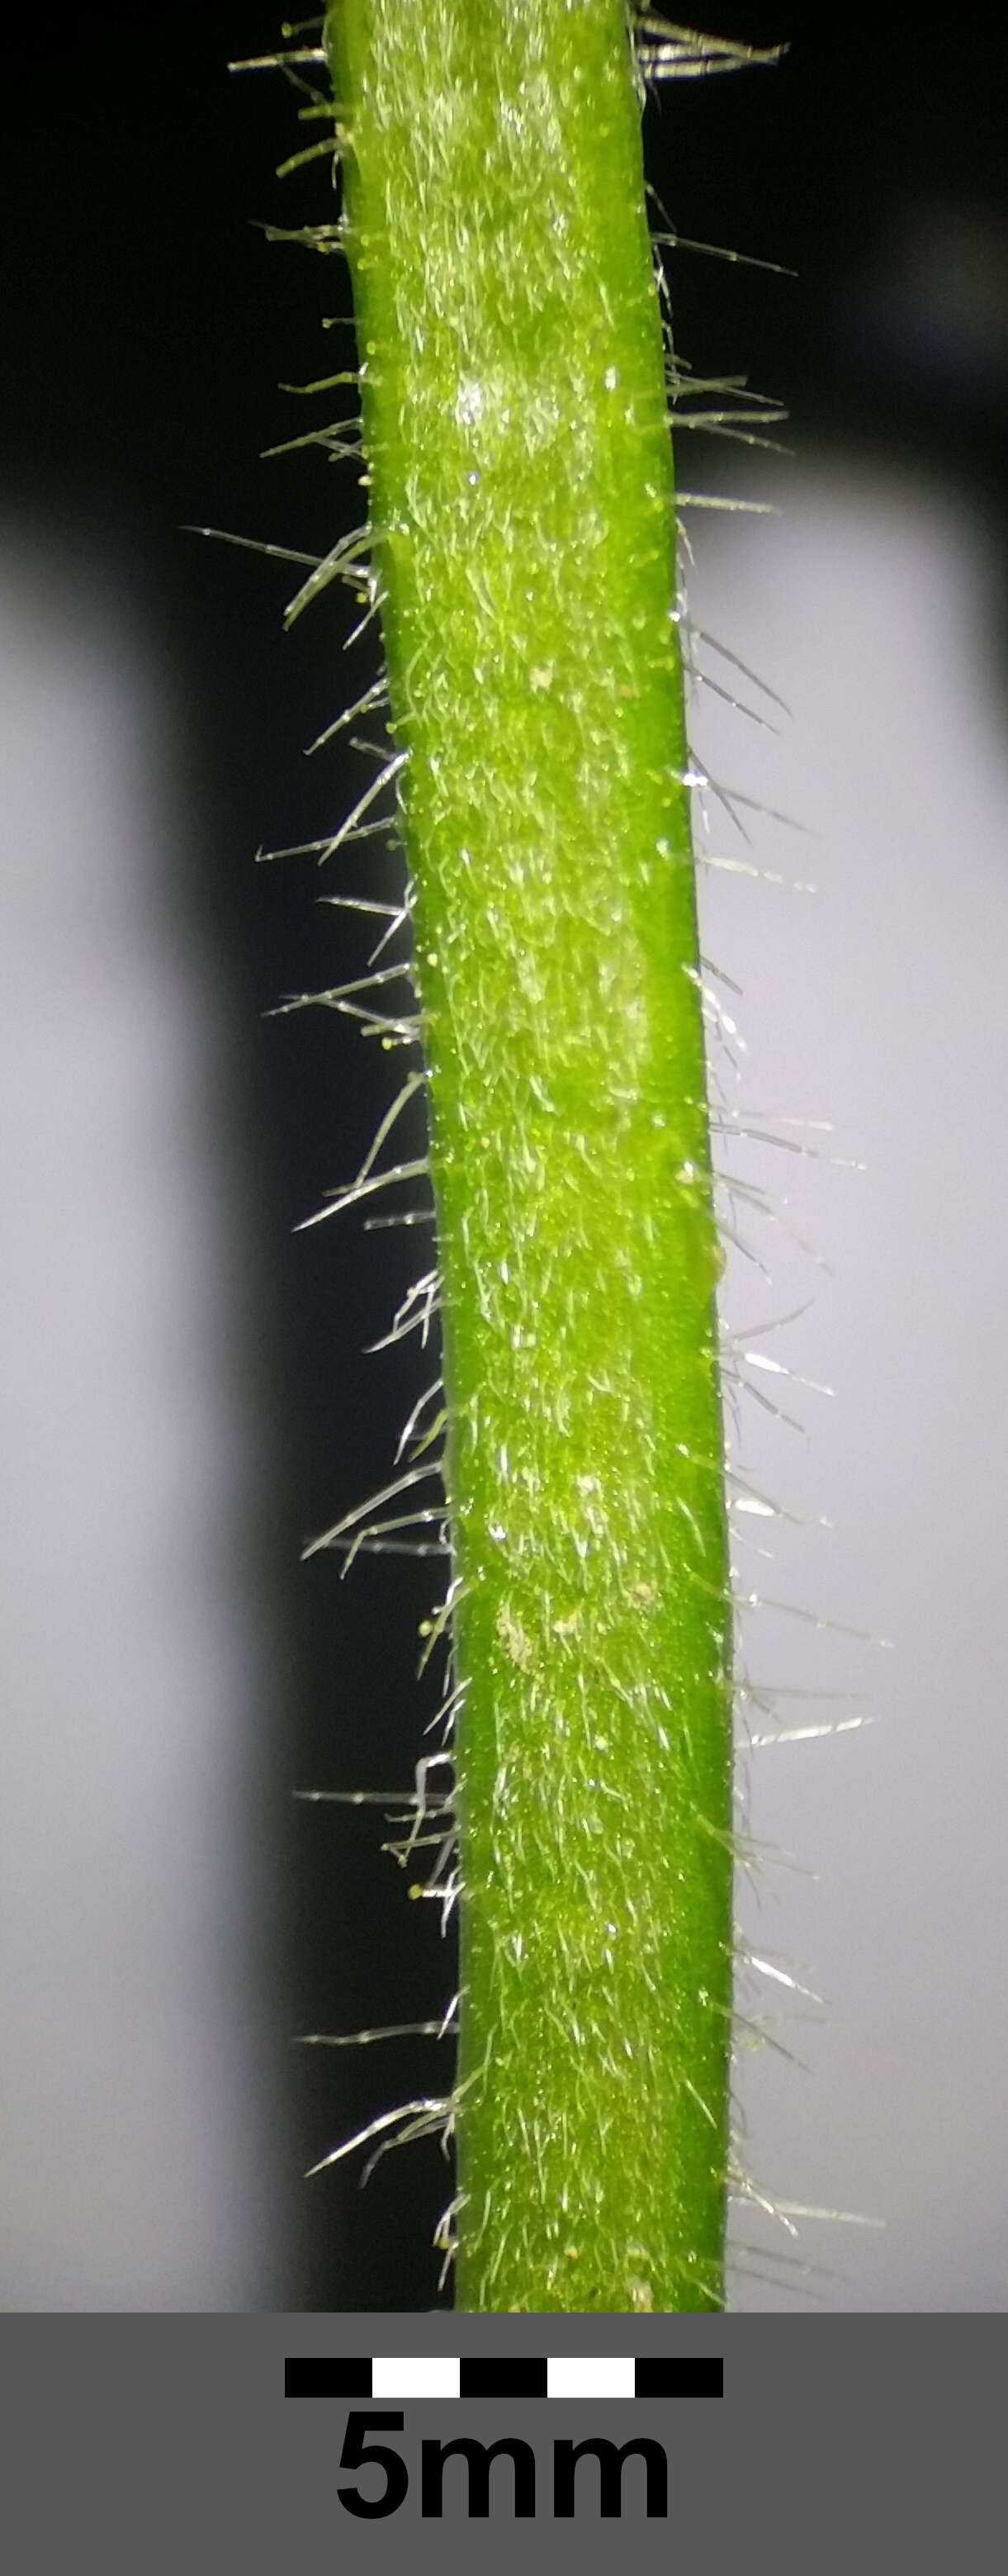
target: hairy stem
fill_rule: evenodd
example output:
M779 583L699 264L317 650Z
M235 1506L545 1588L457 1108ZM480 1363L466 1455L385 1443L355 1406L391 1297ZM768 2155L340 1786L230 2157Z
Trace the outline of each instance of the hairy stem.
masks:
M443 1298L457 1676L465 1691L457 1738L463 1876L458 2298L465 2310L696 2310L721 2306L731 1988L729 1612L714 1291L719 1265L712 1197L676 580L676 527L662 336L645 211L639 112L623 0L334 0L325 25L336 99L388 673L415 926Z

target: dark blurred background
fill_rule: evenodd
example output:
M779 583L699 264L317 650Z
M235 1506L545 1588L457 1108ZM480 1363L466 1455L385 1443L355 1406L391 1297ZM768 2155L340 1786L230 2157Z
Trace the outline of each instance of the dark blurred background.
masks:
M9 27L3 62L4 403L0 412L0 579L10 785L0 823L13 930L6 948L4 1381L10 1467L8 2059L14 2082L0 2130L6 2307L426 2309L444 2299L430 2234L452 2186L436 2142L385 2158L362 2193L358 2157L306 2184L303 2169L392 2104L441 2089L446 2049L404 2039L357 2051L300 2048L294 2038L429 2017L452 1993L453 1962L435 1904L410 1904L378 1810L296 1804L295 1788L405 1788L422 1744L416 1628L437 1597L437 1566L364 1558L342 1586L335 1555L298 1563L301 1545L386 1480L404 1415L432 1372L414 1348L364 1359L414 1276L416 1235L364 1231L357 1214L294 1233L364 1154L393 1079L379 1049L331 1012L269 1018L278 999L362 971L368 941L351 917L319 907L311 858L255 867L255 852L325 834L372 775L365 755L304 748L375 673L373 634L343 653L353 605L334 589L287 637L280 622L297 570L184 533L205 524L321 554L361 516L353 472L310 450L267 463L259 451L309 425L305 407L279 389L351 363L347 334L318 327L350 304L341 266L265 240L261 226L326 219L326 165L278 182L275 165L302 140L279 76L229 76L228 60L276 46L272 9L203 3L159 15L117 7ZM876 12L869 34L831 16L705 8L704 26L760 44L791 36L781 67L667 90L647 112L648 173L677 229L797 270L796 281L681 251L670 268L678 344L700 372L740 372L788 405L805 471L822 455L856 479L903 472L983 531L985 655L997 696L1003 636L1008 267L1003 91L958 24ZM1003 2304L927 2268L870 2273L848 2304ZM395 861L376 841L327 890L394 887ZM692 486L724 480L723 452L683 459Z

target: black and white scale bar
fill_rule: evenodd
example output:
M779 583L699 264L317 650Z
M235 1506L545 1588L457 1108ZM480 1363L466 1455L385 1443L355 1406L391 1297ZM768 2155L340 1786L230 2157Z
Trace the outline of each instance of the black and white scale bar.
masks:
M719 2358L670 2356L593 2358L582 2356L498 2359L375 2356L354 2358L286 2358L285 2396L386 2401L481 2399L647 2400L723 2396L723 2361Z

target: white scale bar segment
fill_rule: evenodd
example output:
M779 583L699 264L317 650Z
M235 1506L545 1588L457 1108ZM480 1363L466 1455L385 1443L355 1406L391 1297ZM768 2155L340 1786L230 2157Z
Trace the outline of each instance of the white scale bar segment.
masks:
M372 2361L372 2402L381 2400L402 2401L413 2399L458 2399L460 2386L460 2365L458 2357L376 2357Z
M633 2357L597 2358L567 2356L547 2358L547 2385L549 2398L633 2399L635 2395L635 2366Z

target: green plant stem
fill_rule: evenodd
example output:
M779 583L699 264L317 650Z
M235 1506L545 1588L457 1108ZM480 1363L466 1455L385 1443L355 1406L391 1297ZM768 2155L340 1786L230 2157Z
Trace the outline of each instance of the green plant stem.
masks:
M457 1675L465 1693L457 1740L463 1881L458 2296L465 2310L699 2310L721 2306L731 1989L729 1584L714 1297L719 1260L712 1196L675 566L676 528L662 338L645 211L640 124L623 0L335 0L325 24L337 105L386 652L415 922L443 1302Z

